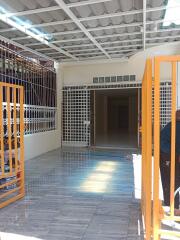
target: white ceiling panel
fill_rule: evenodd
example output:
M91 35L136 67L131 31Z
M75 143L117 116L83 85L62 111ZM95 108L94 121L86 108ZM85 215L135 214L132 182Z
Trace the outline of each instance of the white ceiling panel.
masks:
M34 50L48 56L51 52L54 59L59 59L59 61L72 61L88 59L101 59L124 57L135 53L133 46L139 50L143 50L143 0L60 0L6 0L0 0L0 35L3 37ZM162 24L166 9L167 0L146 0L146 15L145 24L146 28L145 38L145 42L148 48L152 44L160 44L167 42L179 41L180 30L178 26L170 26L169 29L162 28ZM33 37L33 34L40 36L40 39ZM121 46L125 46L124 50ZM17 27L13 26L20 25Z

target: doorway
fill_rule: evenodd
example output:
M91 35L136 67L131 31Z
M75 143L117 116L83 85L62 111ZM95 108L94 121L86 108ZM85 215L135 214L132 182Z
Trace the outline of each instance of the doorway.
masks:
M94 112L93 116L94 120L94 144L96 147L113 148L138 148L138 89L112 89L110 90L98 90L94 91Z

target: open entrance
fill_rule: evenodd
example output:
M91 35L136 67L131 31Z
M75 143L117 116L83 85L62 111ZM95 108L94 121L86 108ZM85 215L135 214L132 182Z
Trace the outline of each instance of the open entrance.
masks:
M98 90L94 91L94 116L93 114L94 120L94 145L98 147L126 148L136 148L138 145L138 89L113 89L109 90Z

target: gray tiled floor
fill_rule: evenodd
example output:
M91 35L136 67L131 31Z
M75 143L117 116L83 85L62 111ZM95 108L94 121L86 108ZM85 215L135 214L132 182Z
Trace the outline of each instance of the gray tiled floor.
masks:
M133 197L134 186L133 167L131 159L133 153L119 152L91 151L76 149L65 149L51 152L26 162L26 198L15 203L1 210L0 211L0 231L13 233L30 237L36 237L32 239L53 240L132 240L141 239L138 233L138 224L140 220L139 204ZM10 239L15 240L14 236L6 239ZM24 237L24 240L29 239Z

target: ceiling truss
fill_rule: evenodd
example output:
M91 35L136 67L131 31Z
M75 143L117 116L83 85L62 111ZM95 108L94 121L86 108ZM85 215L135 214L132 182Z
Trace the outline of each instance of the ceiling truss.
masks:
M85 0L66 4L63 0L54 0L57 6L45 7L16 12L0 13L0 20L10 27L4 28L0 28L0 38L10 42L15 45L22 48L22 52L25 51L30 52L43 58L54 60L60 59L63 60L63 55L65 60L77 61L84 57L84 59L91 55L99 56L110 59L112 58L112 53L114 55L124 56L131 51L132 54L147 47L154 46L167 42L180 41L180 28L176 27L166 29L162 29L158 26L165 20L161 17L154 20L147 18L147 13L153 13L160 12L168 8L166 5L151 7L147 6L147 0L143 0L143 9L134 9L126 11L117 11L113 13L108 13L85 16L76 16L74 9L85 6L92 6L95 4L110 2L112 5L114 0ZM61 10L69 17L62 20L34 23L30 25L20 25L15 22L12 17L20 17L24 16L28 17L30 15L42 13L52 13L57 10ZM94 26L91 24L89 28L85 25L90 22L106 19L108 20L119 19L120 17L137 16L141 14L142 18L142 21L129 21L128 23L124 22L117 24L111 24L100 26ZM59 31L57 30L50 33L35 34L31 29L33 28L40 29L45 27L64 26L68 26L69 24L77 27L72 30ZM6 37L9 32L10 35L11 31L17 33L15 37ZM114 33L103 33L114 30ZM115 32L115 30L122 31L119 33ZM130 31L133 27L136 31ZM148 30L153 28L157 30ZM21 35L17 36L20 31Z

